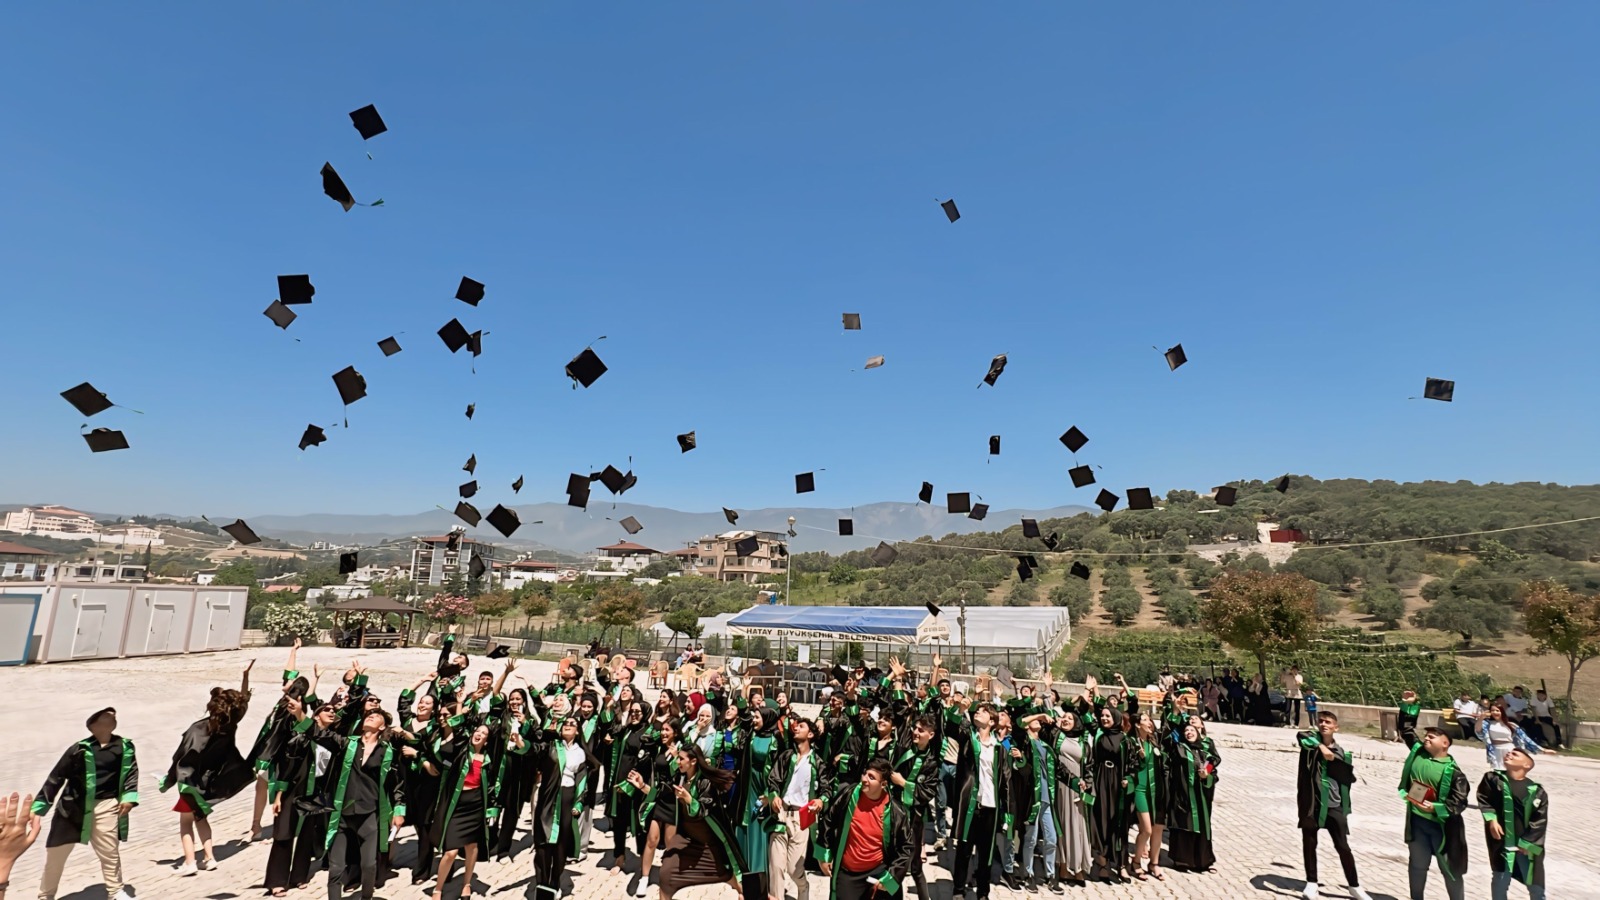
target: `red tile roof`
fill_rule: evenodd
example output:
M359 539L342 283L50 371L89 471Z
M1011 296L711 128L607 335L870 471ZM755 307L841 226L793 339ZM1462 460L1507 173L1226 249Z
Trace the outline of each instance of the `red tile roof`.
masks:
M0 555L21 555L50 556L48 552L18 544L5 541L0 541Z
M669 555L684 557L694 557L698 558L700 554L698 548L687 548L673 551Z
M613 551L637 553L657 553L658 551L652 549L632 542L623 541L616 544L595 548L602 551Z

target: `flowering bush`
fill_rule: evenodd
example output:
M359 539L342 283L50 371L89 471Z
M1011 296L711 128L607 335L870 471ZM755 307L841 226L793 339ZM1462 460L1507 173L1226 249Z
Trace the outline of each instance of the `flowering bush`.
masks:
M435 621L450 624L476 614L476 606L473 600L465 596L438 594L424 601L422 609L429 618Z
M275 640L282 637L298 637L307 642L315 641L320 632L317 613L300 603L274 604L264 611L261 621L261 628L270 637Z

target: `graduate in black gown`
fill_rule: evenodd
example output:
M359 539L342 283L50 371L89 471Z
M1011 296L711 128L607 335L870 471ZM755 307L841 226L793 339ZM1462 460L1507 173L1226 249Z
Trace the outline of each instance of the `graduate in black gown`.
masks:
M180 793L174 811L180 813L180 833L185 861L178 871L183 875L193 875L200 869L211 870L217 867L208 817L216 804L237 794L255 779L254 770L241 754L236 743L237 728L249 705L249 674L253 661L244 670L240 689L236 691L214 686L207 707L207 715L189 726L174 753L168 772L157 784L162 793L176 787ZM197 834L206 857L197 864L195 846Z
M528 751L540 780L534 803L535 894L531 900L553 900L561 895L561 878L565 863L579 858L578 825L582 815L587 782L599 764L579 740L579 723L574 716L558 717L551 715L545 728L536 732Z
M1211 831L1211 809L1208 788L1213 787L1216 779L1215 768L1201 742L1200 728L1195 724L1188 724L1183 730L1182 741L1175 744L1169 756L1168 771L1169 783L1167 819L1170 860L1176 869L1198 872L1209 872L1215 864Z
M429 839L439 857L433 896L440 899L458 853L464 861L462 896L473 894L474 871L481 849L491 846L498 823L498 794L506 756L498 726L473 711L446 720L442 723L443 739L436 750L429 746L424 752L441 772L440 789ZM511 739L514 750L519 753L527 748L518 733Z
M308 885L313 862L322 858L325 849L332 792L330 774L333 769L331 751L310 739L309 727L292 729L290 739L274 754L270 771L273 796L273 838L266 869L265 886L273 897L282 896L292 887L304 888ZM285 706L292 722L308 721L324 729L332 729L337 721L337 710L332 704L316 703L310 716L302 719L305 703L292 697ZM314 694L308 694L307 702L315 703Z
M1125 871L1128 858L1128 834L1131 821L1129 797L1134 766L1134 743L1127 733L1132 721L1109 705L1099 709L1098 726L1091 744L1089 764L1095 800L1089 813L1096 872L1091 877L1124 882L1128 880Z

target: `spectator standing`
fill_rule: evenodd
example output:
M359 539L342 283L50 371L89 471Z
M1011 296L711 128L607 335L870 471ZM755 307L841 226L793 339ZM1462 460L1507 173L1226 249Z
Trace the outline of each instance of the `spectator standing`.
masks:
M1304 691L1304 701L1306 714L1308 722L1314 724L1317 720L1320 699L1313 688L1307 687Z
M1298 666L1292 666L1280 673L1280 686L1286 702L1285 712L1291 726L1298 728L1300 724L1301 711L1303 696L1304 680Z

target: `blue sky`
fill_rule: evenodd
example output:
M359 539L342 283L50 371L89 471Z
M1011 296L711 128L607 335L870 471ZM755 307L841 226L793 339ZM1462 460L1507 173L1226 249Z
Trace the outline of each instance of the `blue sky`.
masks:
M1059 433L1079 425L1106 487L1196 488L1290 472L1326 477L1592 483L1600 422L1594 408L1600 221L1600 72L1592 63L1600 6L1461 3L1354 8L1289 4L706 3L505 5L492 12L334 4L99 6L24 4L7 11L0 53L9 102L0 136L0 254L8 352L0 502L58 501L98 510L195 513L408 512L453 502L466 456L476 453L486 505L511 500L509 482L524 474L523 501L559 498L567 473L635 460L634 502L690 509L913 500L920 481L981 494L995 507L1089 503L1095 489L1073 490ZM127 430L133 450L91 456L61 391L86 379L144 416L113 409L89 421ZM305 424L342 421L331 374L349 364L365 374L371 392L320 448L296 451ZM318 292L286 334L263 318L279 274L307 272ZM433 334L450 317L489 331L475 374ZM610 371L590 390L572 390L561 366L597 335ZM322 162L331 160L360 199L387 203L346 213L319 191ZM364 147L345 114L374 102L391 129ZM1455 403L1411 401L1429 375L1458 381ZM462 274L488 285L477 310L452 299ZM996 389L974 387L999 352L1011 360ZM1181 341L1192 361L1169 373L1158 350ZM819 491L796 499L792 475L815 468ZM374 342L397 332L405 351L385 360ZM680 456L673 435L693 428L701 448ZM964 215L949 225L935 202L950 196ZM840 330L844 311L863 314L861 333ZM1003 434L1003 456L987 461L989 434Z

